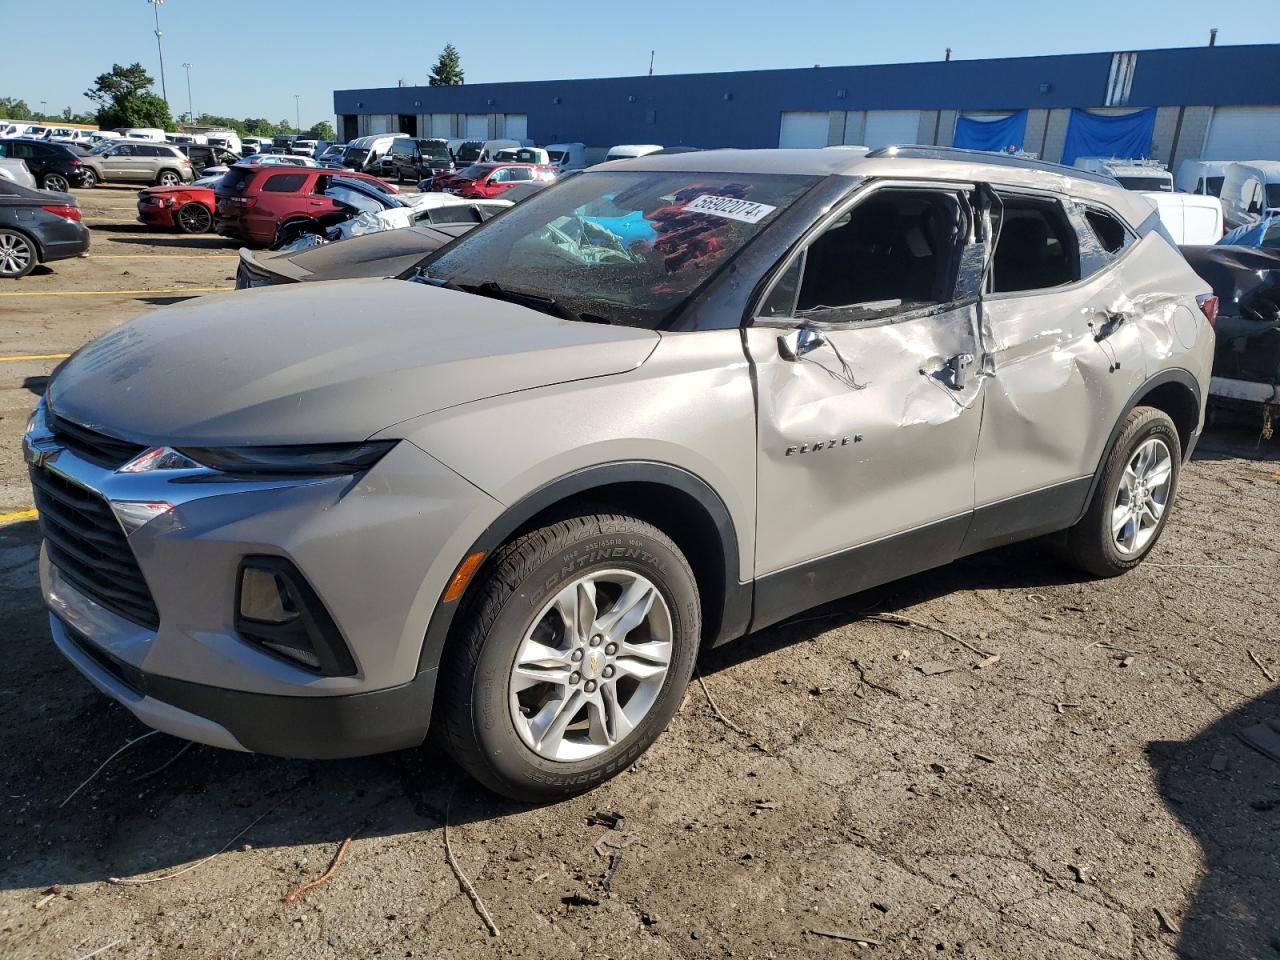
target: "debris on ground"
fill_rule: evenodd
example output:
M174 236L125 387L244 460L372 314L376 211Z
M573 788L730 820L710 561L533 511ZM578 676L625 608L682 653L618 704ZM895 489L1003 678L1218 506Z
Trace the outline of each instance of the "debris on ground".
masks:
M815 936L839 940L849 942L861 946L877 946L881 945L881 941L858 935L850 934L838 931L815 929L811 929L807 932Z
M463 890L467 895L492 937L497 938L500 934L497 926L480 896L454 856L449 835L451 803L456 789L456 782L447 800L443 829L443 838L446 860Z
M994 763L996 762L994 758L983 753L975 753L973 756L977 759L986 763Z
M991 655L972 667L975 671L987 669L1000 663L1002 659L1000 655Z
M148 878L129 878L109 877L108 882L115 885L141 885L154 883L176 878L212 860L228 849L262 820L268 814L264 813L237 834L220 849L214 853L179 870L170 873Z
M561 898L562 904L571 908L580 907L595 907L600 905L600 901L594 898L578 893L573 894Z
M625 817L622 813L615 811L598 811L589 815L585 819L586 824L603 826L613 830L622 830L625 824Z
M1089 882L1088 871L1087 867L1069 863L1067 866L1075 875L1075 882L1083 884Z
M622 854L611 854L608 865L602 877L600 885L602 891L609 892L613 878L622 860Z
M594 845L594 849L597 855L601 857L607 856L605 848L610 848L616 850L623 850L641 840L639 834L629 834L618 840L613 840L607 835L601 837Z
M915 669L926 676L934 676L952 672L957 668L942 661L929 661L924 663L915 665Z
M1162 927L1166 932L1177 935L1181 932L1180 926L1172 919L1172 917L1159 907L1155 907L1154 911Z
M127 742L109 756L78 786L59 804L59 809L64 807L107 766L118 756L136 744L161 732L157 730L152 730Z
M1248 650L1248 655L1254 663L1261 671L1269 682L1276 683L1276 678L1267 667L1252 650Z
M994 655L989 651L980 649L952 632L939 626L898 614L882 613L864 614L863 619L875 620L901 626L912 626L937 633L957 643L977 655L985 658Z
M717 718L726 726L732 730L744 736L751 736L744 729L725 716L716 703L705 681L699 672L696 674L698 682L702 689L709 705Z
M336 873L352 841L353 837L349 835L343 840L325 873L314 880L302 883L283 897L282 902L289 904L295 903L309 891L329 881Z
M865 685L877 690L898 698L902 697L897 691L876 682L868 678L865 668L858 659L853 659L851 662L853 666L858 672L860 684Z

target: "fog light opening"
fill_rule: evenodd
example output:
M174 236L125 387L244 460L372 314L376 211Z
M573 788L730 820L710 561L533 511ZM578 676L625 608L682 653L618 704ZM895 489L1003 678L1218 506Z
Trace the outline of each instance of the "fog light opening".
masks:
M247 619L269 624L283 624L298 618L298 608L283 578L273 571L246 565L242 571L240 595L240 615Z

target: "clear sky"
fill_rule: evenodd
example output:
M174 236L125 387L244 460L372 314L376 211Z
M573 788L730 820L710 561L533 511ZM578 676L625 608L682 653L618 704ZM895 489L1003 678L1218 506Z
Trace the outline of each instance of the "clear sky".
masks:
M296 94L300 94L302 127L332 116L332 90L423 83L445 42L458 46L468 82L634 75L648 72L650 49L656 49L656 74L876 63L941 59L948 45L960 59L1204 45L1210 26L1220 27L1219 44L1280 43L1276 2L1162 0L1158 3L1103 0L808 0L800 4L761 0L468 0L457 5L419 0L166 0L159 9L169 98L174 115L187 111L186 72L180 64L189 62L195 112L294 120ZM0 96L22 97L36 110L91 109L82 92L113 63L140 62L159 79L152 6L144 0L61 0L55 4L0 0Z

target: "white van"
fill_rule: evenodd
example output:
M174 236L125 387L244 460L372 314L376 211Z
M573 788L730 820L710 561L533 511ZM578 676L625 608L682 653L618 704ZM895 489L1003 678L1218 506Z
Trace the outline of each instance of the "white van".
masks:
M394 140L407 134L382 134L356 138L350 141L342 157L341 164L348 168L363 172L372 172L378 169L379 162L391 147Z
M118 131L127 139L140 140L154 142L166 142L166 132L157 128L126 128Z
M522 142L512 139L494 139L490 140L465 140L455 152L456 162L459 168L472 164L493 161L498 151L506 149L518 149L523 146Z
M233 131L218 130L220 131L210 131L206 136L207 144L217 147L239 155L243 155L242 143L238 135Z
M1221 196L1225 220L1229 230L1274 213L1280 213L1280 160L1254 160L1230 163L1225 175Z
M166 141L174 145L194 145L192 144L206 145L208 141L207 137L202 134L168 133L165 136Z
M1174 185L1178 191L1201 195L1220 196L1226 171L1232 161L1219 161L1196 159L1182 161L1178 166Z
M1146 192L1142 194L1154 203L1161 222L1178 245L1212 245L1217 243L1224 234L1222 205L1216 197L1186 193Z
M551 164L557 167L558 172L562 173L572 170L581 169L585 167L586 144L579 142L559 143L547 145L545 149Z
M646 145L625 144L613 146L609 149L604 162L626 159L632 159L659 152L664 148L660 145L648 144Z
M1173 177L1164 165L1155 160L1094 157L1080 157L1074 163L1075 167L1114 178L1127 190L1143 192L1151 191L1174 192L1174 182Z
M492 159L498 162L530 163L544 165L550 165L549 152L543 148L527 146L512 148L506 148L496 151Z

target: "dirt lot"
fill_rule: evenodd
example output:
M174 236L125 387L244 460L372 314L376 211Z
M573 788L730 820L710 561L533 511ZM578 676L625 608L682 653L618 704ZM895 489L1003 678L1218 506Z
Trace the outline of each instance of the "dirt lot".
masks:
M1244 746L1235 733L1268 717L1280 721L1280 653L1280 478L1277 446L1242 428L1211 431L1187 472L1173 525L1147 564L1120 580L1088 583L1030 546L996 552L831 606L707 656L701 670L717 708L695 683L672 727L635 769L590 795L556 806L527 809L496 800L464 780L437 748L352 762L291 762L192 747L158 733L134 745L70 800L66 798L116 749L147 731L124 710L101 698L52 648L36 587L34 522L18 517L0 528L0 602L7 663L0 690L0 956L16 958L145 957L681 957L1280 958L1280 764ZM190 291L231 286L235 252L218 240L148 233L134 226L131 190L79 192L95 237L93 253L0 289L0 513L30 508L17 439L54 360L10 359L64 353L120 322ZM452 850L501 933L493 939L445 859L445 818ZM333 878L291 905L281 898L299 883L321 876L347 835L355 836ZM866 619L868 612L897 613L952 634ZM587 822L596 810L624 813L619 830Z

